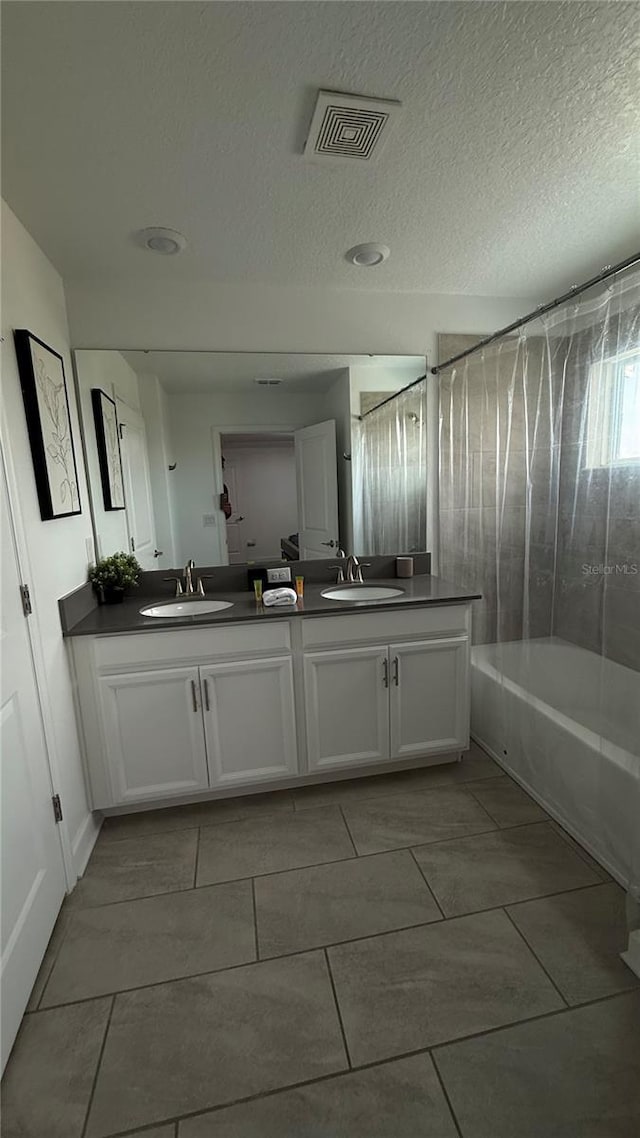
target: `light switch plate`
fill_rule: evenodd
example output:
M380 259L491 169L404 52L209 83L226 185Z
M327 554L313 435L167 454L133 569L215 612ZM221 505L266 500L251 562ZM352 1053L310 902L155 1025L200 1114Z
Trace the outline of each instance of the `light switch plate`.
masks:
M291 583L291 569L287 566L282 567L267 568L267 578L269 583Z

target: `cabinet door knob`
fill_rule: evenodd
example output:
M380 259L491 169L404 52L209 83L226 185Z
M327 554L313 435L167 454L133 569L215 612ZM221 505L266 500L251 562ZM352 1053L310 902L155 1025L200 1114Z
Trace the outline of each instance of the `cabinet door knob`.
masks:
M191 680L192 700L193 707L193 711L197 713L198 709L198 706L196 690L196 685L194 680Z
M393 681L396 687L400 686L399 685L399 656L394 657L393 665L394 669L393 676Z
M204 693L205 707L207 711L210 711L210 705L209 694L208 681L205 677L203 680Z
M384 687L387 688L389 687L389 679L388 660L386 657L383 661L383 679Z

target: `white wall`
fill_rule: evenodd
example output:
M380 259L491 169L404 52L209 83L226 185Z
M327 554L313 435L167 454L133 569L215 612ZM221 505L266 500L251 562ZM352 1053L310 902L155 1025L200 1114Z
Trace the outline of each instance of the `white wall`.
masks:
M286 428L292 430L325 419L325 395L293 394L270 389L258 390L254 393L198 395L168 395L168 417L173 461L178 463L171 482L175 511L176 556L181 564L192 556L198 565L214 565L224 561L225 519L219 508L219 494L222 488L221 470L214 458L213 432L232 427ZM203 516L216 514L217 527L203 527Z
M125 510L106 511L104 505L91 394L93 388L101 389L114 400L118 397L134 409L140 409L137 377L120 352L83 351L75 353L76 377L83 430L86 466L91 490L91 506L94 518L97 542L96 557L103 557L129 548L129 540Z
M440 332L491 332L533 309L540 299L518 299L429 294L427 273L425 269L425 291L396 293L195 282L172 281L165 273L162 280L113 284L91 280L69 282L67 293L73 343L77 347L173 349L398 354L428 354L430 365L435 359L436 335Z
M68 326L62 280L4 201L2 205L2 350L3 402L8 425L8 446L20 489L20 508L28 544L28 553L32 574L31 587L48 684L46 701L51 717L53 760L58 777L64 817L76 873L82 872L97 830L87 804L79 739L76 726L70 672L59 619L57 600L87 580L87 540L93 540L70 356ZM40 516L12 334L14 328L27 328L63 355L76 451L82 512L79 516L42 522Z

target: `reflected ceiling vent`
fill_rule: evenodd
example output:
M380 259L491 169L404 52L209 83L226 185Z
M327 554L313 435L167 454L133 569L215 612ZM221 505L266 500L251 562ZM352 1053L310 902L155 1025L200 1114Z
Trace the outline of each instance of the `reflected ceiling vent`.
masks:
M264 386L279 386L283 381L279 378L256 378L254 381L256 384Z
M387 139L391 126L401 107L398 101L343 94L338 92L320 90L304 150L305 157L313 161L329 161L342 163L355 161L370 162L378 157Z

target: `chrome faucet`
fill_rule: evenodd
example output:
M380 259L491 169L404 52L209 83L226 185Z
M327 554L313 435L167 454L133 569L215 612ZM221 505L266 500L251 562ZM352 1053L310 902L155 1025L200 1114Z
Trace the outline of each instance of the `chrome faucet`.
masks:
M343 565L332 565L328 566L329 570L337 570L336 583L341 583L345 581ZM346 556L344 550L338 547L336 554L337 558L344 560Z
M328 566L330 570L337 569L337 579L336 583L340 583L346 581L350 583L364 583L362 573L362 568L370 566L370 563L365 562L361 564L355 555L346 556L343 550L339 549L337 553L338 557L343 559L344 564Z
M363 580L361 567L359 561L355 555L349 555L346 560L346 581L351 582L362 583Z
M188 595L194 595L194 589L192 577L192 571L195 567L195 561L190 558L185 567L184 574L184 593Z

